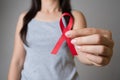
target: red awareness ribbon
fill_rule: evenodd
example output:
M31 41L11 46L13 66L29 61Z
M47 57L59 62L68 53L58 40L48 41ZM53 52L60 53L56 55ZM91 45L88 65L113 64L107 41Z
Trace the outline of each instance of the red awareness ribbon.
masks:
M71 30L71 29L73 25L73 17L68 13L63 13L60 19L60 26L62 33L62 34L55 46L52 51L51 54L57 54L57 53L60 48L60 47L65 40L66 40L68 46L73 56L77 55L77 53L75 49L73 44L71 43L71 39L66 37L65 34L67 31ZM68 25L67 24L66 29L62 21L62 17L64 16L69 16L70 17Z

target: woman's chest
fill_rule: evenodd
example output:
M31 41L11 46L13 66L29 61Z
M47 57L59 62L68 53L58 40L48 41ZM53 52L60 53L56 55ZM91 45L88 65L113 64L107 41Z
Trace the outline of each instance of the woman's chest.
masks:
M61 32L60 27L57 21L55 22L44 22L34 21L34 20L28 24L28 29L26 38L29 44L32 45L41 45L42 46L52 44L56 44L54 43L58 40L62 33Z

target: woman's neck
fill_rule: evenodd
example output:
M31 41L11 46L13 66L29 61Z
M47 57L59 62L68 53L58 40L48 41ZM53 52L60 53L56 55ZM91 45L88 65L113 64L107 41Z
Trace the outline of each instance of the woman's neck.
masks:
M41 11L44 12L50 13L59 11L59 7L60 9L59 4L59 0L41 0Z

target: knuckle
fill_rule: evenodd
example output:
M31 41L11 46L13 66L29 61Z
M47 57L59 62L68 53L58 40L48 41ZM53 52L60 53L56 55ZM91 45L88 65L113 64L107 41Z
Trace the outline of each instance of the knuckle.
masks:
M106 51L106 47L104 46L100 46L100 54L104 54Z
M111 47L113 48L115 44L115 43L112 39L111 41Z
M110 60L106 59L103 64L103 66L105 66L109 64L110 62Z
M76 44L80 44L82 42L80 40L82 39L79 38L74 39L76 40Z
M112 32L109 30L107 31L108 35L112 35Z
M75 30L74 29L73 34L78 37L79 35L79 30Z
M113 55L113 49L110 49L108 55L108 56L110 59Z
M102 67L103 67L109 64L110 62L110 60L106 59L101 59L101 60L97 65L97 66Z
M96 43L99 44L102 42L102 36L99 34L97 34L95 35L96 39Z
M110 60L106 58L102 58L102 56L99 60L98 64L102 66L105 66L109 64L110 62Z
M109 30L106 31L106 32L109 38L112 38L112 32Z
M88 29L89 33L96 33L98 31L94 28L90 28Z
M75 36L75 31L74 30L72 31L73 30L69 31L72 33L69 35L73 36L73 33Z
M98 60L98 64L102 65L106 63L105 62L103 58L99 58Z

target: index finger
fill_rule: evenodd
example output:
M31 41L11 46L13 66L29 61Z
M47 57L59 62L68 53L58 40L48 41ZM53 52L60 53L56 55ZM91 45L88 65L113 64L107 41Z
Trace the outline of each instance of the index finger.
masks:
M111 32L107 30L100 29L92 28L80 28L82 29L77 29L71 30L67 32L66 33L65 35L70 38L73 38L78 37L91 35L95 34L99 34L107 38L111 39L112 37Z

